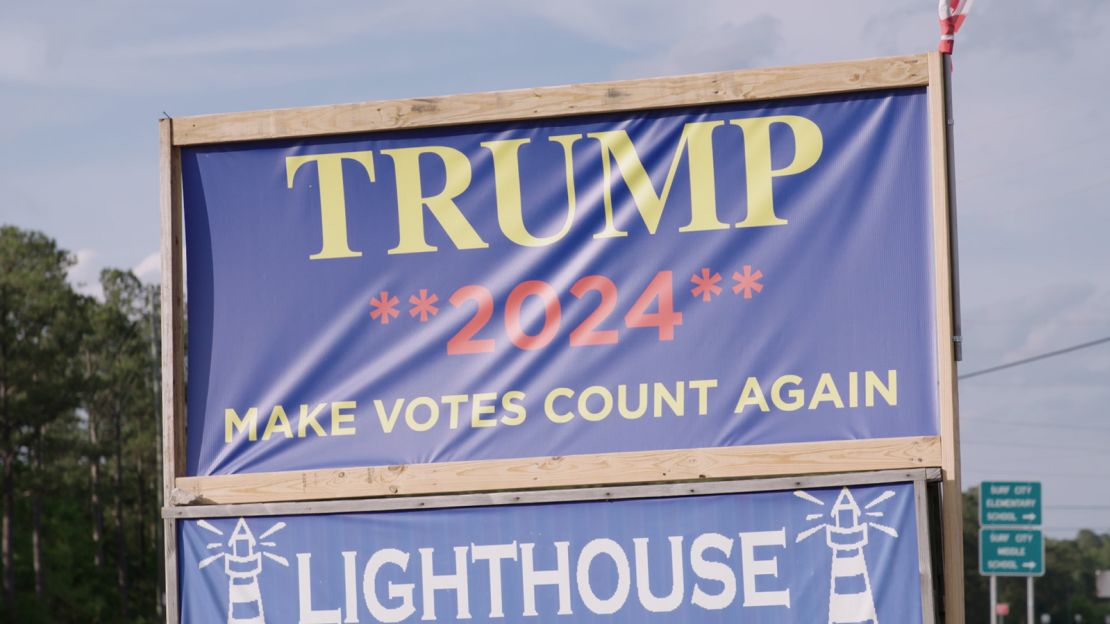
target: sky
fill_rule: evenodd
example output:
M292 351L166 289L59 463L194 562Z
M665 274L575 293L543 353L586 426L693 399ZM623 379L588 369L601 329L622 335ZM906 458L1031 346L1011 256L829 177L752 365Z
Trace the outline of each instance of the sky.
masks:
M333 2L319 3L197 1L183 3L106 1L91 3L7 3L0 30L0 222L45 231L78 258L70 278L82 291L96 294L96 275L105 266L131 268L146 281L158 280L158 117L423 96L821 62L925 52L936 48L938 31L935 0L783 1L779 2L638 0ZM1101 0L978 0L957 42L954 78L959 249L965 373L1110 335L1110 212L1106 208L1110 182L1101 145L1110 142L1110 111L1099 103L1110 91L1110 4ZM1110 344L959 383L964 486L984 480L1042 480L1048 532L1070 536L1082 527L1110 533Z

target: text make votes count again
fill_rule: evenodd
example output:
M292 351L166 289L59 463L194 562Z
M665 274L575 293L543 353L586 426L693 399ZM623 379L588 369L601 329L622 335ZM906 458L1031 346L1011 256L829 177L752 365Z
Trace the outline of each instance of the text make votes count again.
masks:
M529 394L520 390L372 400L369 407L354 400L284 406L280 404L262 410L257 406L224 409L225 444L316 437L359 435L360 421L375 433L390 434L402 426L414 432L426 432L436 428L485 428L522 425L532 415L525 404ZM712 393L719 391L718 379L697 379L663 383L619 384L614 388L598 385L577 389L565 387L554 388L543 394L542 415L545 421L556 426L573 422L599 423L613 417L633 421L646 417L708 416ZM826 372L814 379L792 374L782 375L769 382L753 376L747 379L735 404L734 413L810 410L826 407L840 410L898 406L898 370L881 371L851 371L839 376Z

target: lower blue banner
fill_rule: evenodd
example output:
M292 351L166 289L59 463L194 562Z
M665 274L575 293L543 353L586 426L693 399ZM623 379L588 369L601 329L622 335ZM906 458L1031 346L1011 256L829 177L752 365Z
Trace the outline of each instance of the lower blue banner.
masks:
M922 623L921 580L913 484L900 483L857 487L590 502L573 502L320 515L183 520L178 522L181 620L185 623L272 624L345 624L430 621L565 622L618 622L879 623Z

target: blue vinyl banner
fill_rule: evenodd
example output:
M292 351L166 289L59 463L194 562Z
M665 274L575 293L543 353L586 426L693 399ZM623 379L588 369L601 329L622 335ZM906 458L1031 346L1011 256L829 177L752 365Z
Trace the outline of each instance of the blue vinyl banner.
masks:
M916 88L775 101L182 148L188 303L188 475L203 475L617 452L938 435L933 238L932 222L925 90Z
M184 624L340 624L429 621L618 623L731 622L790 624L883 622L917 624L923 619L913 485L904 483L861 487L636 500L562 503L330 515L188 520L179 522L181 619Z

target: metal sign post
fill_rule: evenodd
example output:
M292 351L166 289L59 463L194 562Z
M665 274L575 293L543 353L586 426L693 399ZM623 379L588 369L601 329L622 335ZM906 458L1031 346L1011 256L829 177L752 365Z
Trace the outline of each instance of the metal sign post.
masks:
M1033 622L1035 605L1034 594L1034 577L1031 576L1027 578L1027 622Z
M992 574L989 578L990 606L990 613L989 620L990 624L997 624L997 577Z

